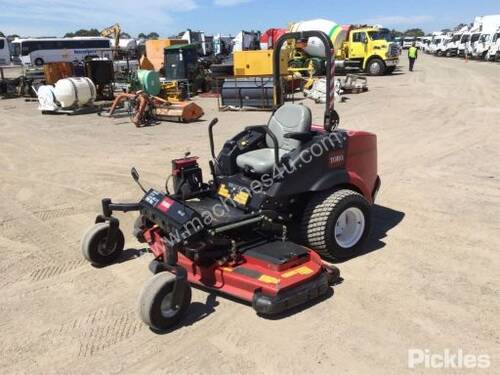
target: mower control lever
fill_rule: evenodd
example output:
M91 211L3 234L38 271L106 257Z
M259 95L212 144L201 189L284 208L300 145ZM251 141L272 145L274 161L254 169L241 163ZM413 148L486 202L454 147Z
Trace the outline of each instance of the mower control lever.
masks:
M209 133L209 137L211 154L213 159L216 160L215 151L214 141L213 132L213 128L218 122L218 118L214 118L210 123L208 127Z
M268 126L250 126L245 128L245 130L249 131L254 130L263 130L272 140L274 148L275 165L278 166L281 164L279 154L279 144L277 138L274 133L270 130Z
M132 177L134 180L138 185L145 194L147 192L140 182L139 181L140 176L135 167L132 167L131 172Z

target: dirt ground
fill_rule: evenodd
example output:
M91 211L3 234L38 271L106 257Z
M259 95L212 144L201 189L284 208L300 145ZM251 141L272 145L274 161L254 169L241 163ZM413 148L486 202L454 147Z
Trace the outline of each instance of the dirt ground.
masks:
M478 373L499 373L500 323L500 158L500 65L420 56L414 73L408 74L404 57L401 70L388 77L369 78L369 91L336 106L345 128L370 130L378 135L379 165L382 186L374 212L375 226L366 254L338 265L344 279L331 297L276 320L259 318L249 306L195 289L188 317L178 329L162 336L151 332L136 316L136 297L150 274L147 267L151 255L141 255L141 246L127 234L125 255L117 264L97 270L82 260L79 244L82 234L92 223L104 196L119 200L137 200L142 194L129 176L130 167L137 166L145 185L161 188L170 169L170 160L188 150L202 158L206 176L209 153L207 122L216 115L220 121L215 131L217 146L245 125L264 123L269 113L217 113L215 99L196 99L205 109L204 121L191 124L165 123L139 130L125 120L101 118L95 115L73 116L41 116L35 105L20 99L0 101L0 373L107 373L190 374L360 373L401 374L408 370L408 349L428 349L430 353L458 352L490 355L491 367ZM121 215L124 232L130 234L134 215ZM321 123L322 107L312 104L315 122ZM415 372L429 372L421 366Z

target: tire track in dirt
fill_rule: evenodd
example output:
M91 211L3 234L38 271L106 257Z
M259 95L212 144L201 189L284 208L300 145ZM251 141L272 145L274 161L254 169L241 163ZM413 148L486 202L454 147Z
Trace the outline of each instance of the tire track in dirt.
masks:
M53 219L58 218L75 215L75 214L80 213L73 207L66 207L68 208L49 209L45 210L35 211L33 213L37 218L45 222L46 221Z
M80 259L63 263L51 265L46 267L39 268L31 272L30 276L32 281L39 281L54 277L77 269L84 266L88 264L88 262L82 258Z

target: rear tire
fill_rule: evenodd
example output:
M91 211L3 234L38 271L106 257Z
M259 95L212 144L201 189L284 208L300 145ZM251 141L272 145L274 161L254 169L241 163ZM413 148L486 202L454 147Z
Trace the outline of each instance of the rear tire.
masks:
M174 286L176 281L176 276L169 272L164 271L156 274L145 284L139 296L138 303L138 313L142 321L154 330L159 331L166 331L179 323L186 313L191 301L191 286L186 282L185 292L182 298L182 303L178 306L172 306L171 299L173 295Z
M371 76L379 76L384 75L386 68L385 64L381 59L377 58L372 58L368 63L366 67L366 73L370 75Z
M84 258L94 265L99 266L105 266L114 262L120 255L124 247L124 236L122 231L118 227L116 237L111 245L111 250L107 252L106 247L107 236L109 228L109 223L97 223L86 232L81 242L81 247Z
M41 58L36 58L34 62L35 65L39 67L43 66L44 64L44 60Z
M369 202L360 194L351 190L343 189L333 192L324 193L312 199L306 206L300 226L300 234L302 241L305 245L318 252L322 257L337 260L347 259L357 255L362 251L371 229L371 208Z

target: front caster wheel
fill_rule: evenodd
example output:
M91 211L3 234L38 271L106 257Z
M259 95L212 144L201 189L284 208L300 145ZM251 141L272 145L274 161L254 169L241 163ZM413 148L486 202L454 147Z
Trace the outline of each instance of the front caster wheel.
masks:
M124 236L121 230L117 228L115 237L111 241L107 249L107 240L109 229L109 223L96 223L84 236L81 245L83 257L95 266L103 266L111 264L119 257L123 250L124 246Z
M167 331L178 323L186 313L191 301L191 286L185 281L176 281L176 276L172 273L163 271L156 274L145 284L140 294L138 302L138 312L142 321L156 331ZM181 288L177 304L173 299L174 291L174 287ZM181 285L176 285L176 283L184 283Z

